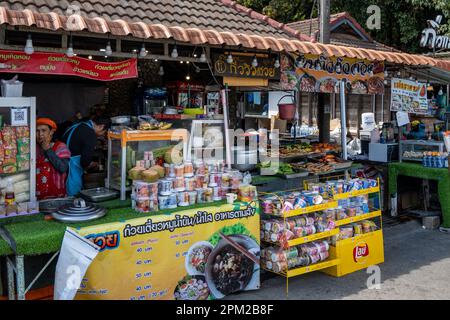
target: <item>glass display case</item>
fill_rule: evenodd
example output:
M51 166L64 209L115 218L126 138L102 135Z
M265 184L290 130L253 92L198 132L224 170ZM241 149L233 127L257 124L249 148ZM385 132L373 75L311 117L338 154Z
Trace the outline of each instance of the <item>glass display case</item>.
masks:
M144 167L150 167L156 164L161 164L157 161L164 161L166 151L175 145L182 153L183 159L187 156L188 131L184 129L175 129L173 130L131 131L123 130L119 132L108 131L108 169L106 183L106 187L120 191L120 200L126 200L126 191L131 190L131 180L128 176L129 170L136 166L137 161L144 161Z
M36 198L36 139L35 135L36 131L36 97L1 97L0 102L0 203L0 218L38 213L38 208ZM8 196L12 188L14 192L14 198Z
M413 140L404 140L400 141L399 152L399 158L400 162L405 161L415 161L422 162L424 152L440 152L440 153L444 152L444 142L435 141Z

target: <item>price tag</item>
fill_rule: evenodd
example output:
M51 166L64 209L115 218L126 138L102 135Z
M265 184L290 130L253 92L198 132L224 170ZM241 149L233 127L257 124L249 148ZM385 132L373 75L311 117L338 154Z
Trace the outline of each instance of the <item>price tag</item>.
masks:
M11 125L14 126L27 126L28 124L28 112L27 108L11 108Z

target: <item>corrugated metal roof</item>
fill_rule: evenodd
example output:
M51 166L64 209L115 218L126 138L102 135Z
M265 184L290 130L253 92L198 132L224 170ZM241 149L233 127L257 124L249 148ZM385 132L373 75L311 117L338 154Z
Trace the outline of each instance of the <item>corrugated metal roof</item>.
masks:
M0 5L0 24L7 24L15 26L33 26L47 30L84 31L95 33L110 33L117 36L132 36L138 39L173 39L177 41L198 45L224 45L232 47L241 46L248 49L271 50L276 52L283 51L291 53L318 54L326 54L330 56L347 57L362 59L383 61L400 64L420 66L432 66L450 71L450 61L440 60L424 56L404 53L372 50L368 49L323 44L271 36L250 35L241 33L221 32L214 30L176 26L168 26L161 24L147 24L143 22L129 22L122 20L108 20L100 17L88 18L78 15L73 15L69 18L52 12L45 13L35 12L27 9L20 11L12 10Z

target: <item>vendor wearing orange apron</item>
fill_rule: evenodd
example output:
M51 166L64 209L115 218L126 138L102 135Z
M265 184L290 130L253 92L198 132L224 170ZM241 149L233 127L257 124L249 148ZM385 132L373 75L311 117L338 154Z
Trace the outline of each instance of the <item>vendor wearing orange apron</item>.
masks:
M39 118L37 121L36 133L37 145L36 150L37 154L36 171L36 191L38 200L63 197L66 197L66 185L67 173L69 169L69 160L71 155L69 150L64 143L57 141L53 141L53 136L57 128L56 122L48 118Z

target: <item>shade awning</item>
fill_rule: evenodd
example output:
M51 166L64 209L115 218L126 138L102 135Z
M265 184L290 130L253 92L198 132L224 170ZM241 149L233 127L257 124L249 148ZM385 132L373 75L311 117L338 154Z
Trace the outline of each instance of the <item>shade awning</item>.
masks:
M247 49L281 51L290 53L311 54L325 54L340 57L348 57L413 66L427 66L450 71L450 61L445 61L424 56L398 52L380 51L369 49L330 45L290 39L285 38L267 37L257 35L239 34L228 32L220 32L216 30L203 30L195 28L186 28L178 26L167 26L160 24L147 24L140 22L129 22L122 20L107 20L101 17L89 18L74 14L70 17L59 15L53 12L47 13L34 12L27 9L21 11L0 7L0 24L6 24L14 26L26 26L55 31L62 30L69 32L86 31L98 34L109 34L117 36L131 36L138 39L171 39L181 42L196 45L217 45L233 47L240 46Z

